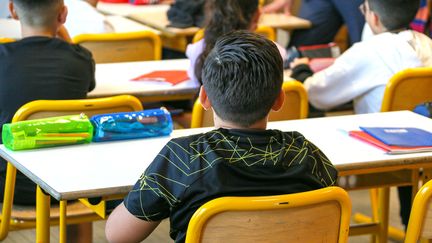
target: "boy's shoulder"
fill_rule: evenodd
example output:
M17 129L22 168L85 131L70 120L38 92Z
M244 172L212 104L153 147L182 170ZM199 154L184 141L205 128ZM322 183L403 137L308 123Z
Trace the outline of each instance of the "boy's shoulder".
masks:
M218 128L207 132L174 138L169 141L168 145L173 144L181 147L185 149L198 147L198 149L209 148L201 145L210 144L212 148L216 147L223 146L231 142L238 144L269 144L275 142L297 144L309 143L309 141L300 133L296 131L289 131L285 132L280 130L273 129L261 130L253 130L231 129Z
M91 52L85 48L79 45L70 43L58 38L54 38L37 36L27 37L17 41L3 44L0 44L0 55L4 56L8 56L13 55L20 53L26 53L30 50L38 50L38 54L44 51L49 52L57 52L66 54L70 53L72 55L78 55L85 58L92 58Z

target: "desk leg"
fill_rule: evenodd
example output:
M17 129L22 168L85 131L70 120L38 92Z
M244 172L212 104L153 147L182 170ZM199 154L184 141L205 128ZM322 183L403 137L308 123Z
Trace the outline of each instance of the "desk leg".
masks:
M37 215L36 222L36 242L39 243L49 243L50 239L50 227L49 223L50 213L50 196L45 194L42 189L38 186L37 185L37 190L36 197L37 195L36 210Z
M378 223L380 227L380 231L376 238L378 243L387 243L388 236L389 214L389 205L390 189L389 187L379 188L378 204L379 202L378 211L378 218L379 222Z
M65 200L61 200L60 203L60 208L59 223L59 227L60 233L59 238L60 236L59 242L62 243L66 243L67 241L67 232L66 213L67 201Z

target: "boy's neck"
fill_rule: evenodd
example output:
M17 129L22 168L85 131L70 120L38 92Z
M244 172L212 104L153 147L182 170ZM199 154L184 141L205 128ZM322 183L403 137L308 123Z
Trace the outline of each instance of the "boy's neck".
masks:
M266 130L267 124L267 117L247 127L236 124L231 122L225 121L221 119L214 113L214 124L215 128L235 129L249 129Z
M41 36L54 38L56 35L56 31L48 28L38 28L30 27L22 25L21 28L21 32L22 38L30 37L35 36Z

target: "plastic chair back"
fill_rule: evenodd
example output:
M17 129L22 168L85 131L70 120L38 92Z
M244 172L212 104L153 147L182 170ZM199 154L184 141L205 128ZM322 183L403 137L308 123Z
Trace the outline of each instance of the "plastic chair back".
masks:
M136 97L128 95L120 95L111 97L91 99L63 100L40 100L32 101L22 106L14 115L12 122L42 118L53 116L57 116L84 113L90 117L95 114L99 114L116 112L139 111L143 109L141 102ZM36 214L34 208L18 215L23 216L18 219L11 218L16 175L16 168L9 162L7 166L4 196L2 210L0 228L0 241L5 238L10 230L17 230L21 229L34 228L36 224L35 219ZM100 218L89 209L84 206L84 211L71 204L72 211L74 211L73 219L67 221L70 223L76 223L93 221ZM56 212L51 213L53 224L58 224L59 213L57 208Z
M385 112L388 111L409 110L413 110L416 105L429 101L432 101L432 67L421 67L417 68L412 68L401 71L397 73L391 78L386 87L382 104L381 111Z
M3 43L8 43L16 41L15 40L10 38L6 38L0 37L0 44Z
M432 210L431 206L432 186L432 181L429 181L419 190L414 199L411 212L409 221L406 233L405 243L415 243L417 242L421 239L419 238L432 240Z
M285 94L285 99L283 105L279 111L271 111L269 115L269 121L277 121L298 119L302 119L307 118L308 110L308 98L307 93L304 87L300 82L296 81L284 81L282 88ZM191 128L205 127L209 127L214 126L213 119L213 110L204 110L198 99L193 106L191 124Z
M186 236L186 243L211 242L288 242L328 242L347 242L348 237L351 209L351 203L347 192L339 187L329 187L301 193L273 196L243 197L223 197L212 200L201 206L194 214L189 223Z
M152 31L142 31L138 32L118 33L82 34L74 37L73 42L81 45L90 50L92 53L96 63L127 62L138 61L157 60L161 59L162 46L160 37Z

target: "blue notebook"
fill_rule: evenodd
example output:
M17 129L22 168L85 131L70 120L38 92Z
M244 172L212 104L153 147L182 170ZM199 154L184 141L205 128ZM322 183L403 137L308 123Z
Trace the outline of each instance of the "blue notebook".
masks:
M428 146L432 146L432 133L421 129L408 127L360 127L360 129L379 140L387 145L395 146L408 147Z

